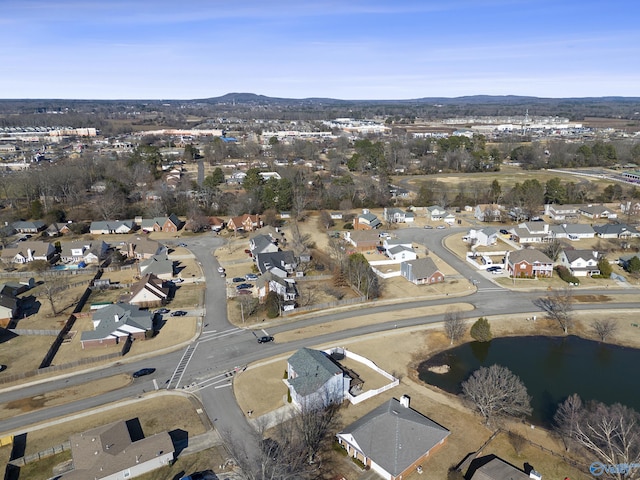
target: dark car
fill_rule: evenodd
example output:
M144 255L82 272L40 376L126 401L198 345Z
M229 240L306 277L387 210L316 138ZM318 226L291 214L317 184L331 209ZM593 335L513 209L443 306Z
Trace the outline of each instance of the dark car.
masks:
M262 336L257 338L257 340L259 344L266 343L274 341L274 337L272 336Z
M253 284L243 283L236 286L236 289L240 290L243 289L249 289L253 287Z
M245 278L243 277L234 277L233 280L234 283L245 282Z
M137 371L132 374L133 378L137 378L148 375L152 374L157 370L154 368L144 368Z
M187 244L185 243L179 243L178 246L181 247L187 247Z
M155 313L162 314L166 314L170 312L170 310L166 308L161 308L157 310L156 309Z
M186 311L178 310L171 313L171 316L177 317L178 316L186 316L187 314L187 312Z
M252 295L252 292L249 290L243 289L239 289L241 290L237 290L237 294L240 295Z
M500 229L499 233L503 235L507 235L510 233L505 229Z

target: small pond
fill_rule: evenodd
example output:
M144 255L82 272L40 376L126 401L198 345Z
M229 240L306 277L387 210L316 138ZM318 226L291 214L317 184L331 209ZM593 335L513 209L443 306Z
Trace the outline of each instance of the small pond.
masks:
M442 352L420 364L418 371L420 380L455 394L461 393L461 384L476 368L498 364L507 367L522 380L532 398L532 421L549 425L553 417L557 404L573 393L579 394L583 400L596 400L610 404L618 402L640 411L640 350L600 343L575 336L559 337L530 336L497 338L488 343L470 342ZM428 368L450 365L448 373L435 373Z

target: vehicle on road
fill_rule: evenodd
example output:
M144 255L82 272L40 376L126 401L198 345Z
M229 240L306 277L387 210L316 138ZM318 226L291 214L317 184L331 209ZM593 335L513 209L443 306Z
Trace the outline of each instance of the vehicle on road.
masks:
M176 246L183 247L187 247L187 244L185 243L180 243Z
M503 270L502 267L498 266L492 266L487 268L487 272L496 273L502 273Z
M243 277L234 277L232 281L235 283L244 282L245 282L245 278Z
M390 234L386 232L383 232L379 234L379 237L382 238L389 238L390 236Z
M238 289L236 293L239 295L252 295L252 292L249 290L244 289L240 289L239 291Z
M250 281L254 281L258 280L258 276L256 274L250 273L244 276L245 280Z
M241 289L249 289L253 287L253 284L243 283L236 286L236 289L240 290Z
M434 228L430 225L426 225L425 224L424 229L432 229Z
M171 313L171 316L175 317L182 316L186 316L187 314L187 312L186 311L178 310Z
M137 371L132 374L133 378L137 378L148 375L152 374L157 370L154 368L144 368Z
M435 228L440 229L444 229L447 228L443 225L439 225Z
M160 314L166 314L170 312L170 309L164 308L160 308L155 311L155 313Z
M225 272L225 269L223 267L219 266L217 269L218 272L221 273Z
M274 341L274 337L272 336L262 336L257 338L257 340L259 344L272 342Z

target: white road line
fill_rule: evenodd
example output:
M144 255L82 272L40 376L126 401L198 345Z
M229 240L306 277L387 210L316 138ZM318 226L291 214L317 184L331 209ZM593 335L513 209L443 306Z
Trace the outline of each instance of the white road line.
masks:
M183 376L186 371L189 364L198 345L199 344L196 344L191 352L187 361L182 368L182 372L181 372L176 384L175 388L177 389L178 388Z
M226 385L221 385L214 387L216 389L230 387L233 385L230 383Z

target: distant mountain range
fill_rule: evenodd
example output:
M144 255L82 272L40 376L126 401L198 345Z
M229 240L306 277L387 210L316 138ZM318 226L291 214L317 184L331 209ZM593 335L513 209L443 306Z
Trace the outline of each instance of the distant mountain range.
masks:
M624 97L618 96L596 97L550 98L527 96L505 95L480 95L456 97L425 97L413 99L389 100L350 100L314 97L300 99L272 97L250 93L229 93L223 96L194 100L196 102L226 104L321 104L329 105L362 104L405 104L472 105L486 104L501 105L528 104L588 103L635 103L640 102L640 97Z

